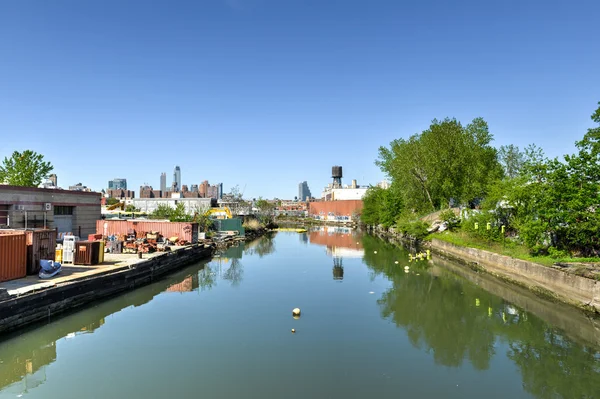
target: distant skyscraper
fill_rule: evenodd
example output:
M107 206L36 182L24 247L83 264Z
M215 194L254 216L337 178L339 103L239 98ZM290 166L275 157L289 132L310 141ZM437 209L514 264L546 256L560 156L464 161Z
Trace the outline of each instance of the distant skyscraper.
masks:
M223 183L219 183L215 186L217 186L217 199L222 199L223 193Z
M199 189L200 197L206 198L209 197L208 192L209 184L207 180L204 180L200 185Z
M165 172L162 172L160 176L160 190L164 193L166 192L167 188L167 177Z
M301 201L305 201L308 197L309 199L312 197L307 181L302 181L304 182L299 183L298 200Z
M115 179L109 181L108 184L108 189L111 190L127 190L127 182L125 178L113 178Z
M177 191L181 190L181 170L179 166L175 166L174 170L173 181L173 187L175 187Z

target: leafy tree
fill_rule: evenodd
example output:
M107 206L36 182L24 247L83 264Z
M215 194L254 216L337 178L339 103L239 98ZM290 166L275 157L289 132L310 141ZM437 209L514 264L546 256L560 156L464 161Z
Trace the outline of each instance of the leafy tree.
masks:
M275 214L275 204L272 203L266 200L261 197L255 202L255 205L258 210L258 217L261 222L266 225L272 222L274 218Z
M363 208L360 217L361 220L364 224L374 226L379 225L381 221L380 217L381 209L383 202L384 190L379 187L370 187L363 198Z
M525 160L525 156L519 149L519 147L512 144L505 146L501 146L498 152L499 160L502 165L506 177L510 178L514 178L518 176Z
M181 202L179 202L174 209L166 204L159 204L157 208L151 215L154 218L163 219L167 219L172 222L189 222L193 221L194 217L186 212L185 205Z
M140 209L135 207L134 205L130 204L131 205L127 205L127 207L125 209L126 212L140 212Z
M504 203L503 209L511 209L503 214L522 240L533 253L554 253L569 252L575 255L596 256L600 255L600 238L597 233L600 229L600 169L600 126L588 130L581 141L575 142L579 153L564 156L564 160L545 158L543 151L534 145L528 147L525 151L525 159L519 176L496 184L490 191L490 195L486 202L486 208L498 214L499 204ZM594 122L600 125L600 106L591 117Z
M392 179L392 183L402 188L401 192L405 206L418 212L435 210L447 207L454 203L467 203L484 197L489 184L501 176L502 171L497 159L497 151L490 144L493 138L485 121L478 117L464 128L457 120L448 118L441 121L434 120L428 129L407 139L399 139L392 141L389 148L381 147L379 151L379 158L376 163Z
M14 151L10 158L5 157L0 168L0 181L15 186L36 187L40 185L43 179L54 169L50 162L45 162L43 155L30 150L26 150L22 152Z

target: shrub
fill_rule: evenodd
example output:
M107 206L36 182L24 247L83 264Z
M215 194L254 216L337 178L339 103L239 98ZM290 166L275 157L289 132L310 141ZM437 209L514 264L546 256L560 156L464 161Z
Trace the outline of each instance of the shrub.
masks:
M440 213L440 219L447 224L449 230L452 230L458 226L459 226L460 222L460 218L457 217L453 210L449 209L446 210Z
M420 240L424 239L428 234L428 224L420 220L406 221L408 220L400 220L397 224L397 228L403 235L408 236L415 239Z

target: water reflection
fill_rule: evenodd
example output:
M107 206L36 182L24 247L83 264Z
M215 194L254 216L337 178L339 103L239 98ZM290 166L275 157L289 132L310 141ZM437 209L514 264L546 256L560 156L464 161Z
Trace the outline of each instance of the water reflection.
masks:
M256 254L261 258L275 252L275 243L274 239L275 235L274 233L269 233L255 240L248 243L242 244L243 252L246 255L252 255Z
M365 237L363 241L365 248L365 262L375 273L385 275L393 284L378 300L382 317L391 320L399 327L405 329L412 345L430 352L437 364L452 367L462 367L467 360L477 371L490 369L491 359L500 351L516 364L522 375L524 389L538 398L597 398L600 394L600 350L592 343L572 339L571 335L576 334L580 338L594 336L594 321L587 321L580 315L582 324L571 324L571 333L555 328L516 305L508 302L453 273L443 260L437 261L412 263L408 274L403 270L408 258L406 251L372 237ZM545 303L546 307L556 312L560 309L560 305ZM493 288L488 280L487 287L501 291L505 289L502 282L497 282L499 288ZM570 318L578 312L574 309L568 309ZM481 277L458 266L465 273L472 273L480 281ZM580 332L591 327L591 332Z
M344 276L343 258L363 258L364 254L364 250L361 241L361 235L352 229L344 227L333 227L327 226L312 229L307 235L311 244L325 246L327 255L333 258L333 265L332 272L334 280L342 281Z
M93 333L104 325L107 317L129 307L138 307L150 302L154 297L163 292L191 292L199 287L199 273L180 272L136 291L129 292L87 308L83 311L62 317L52 322L42 326L38 324L19 332L4 337L0 344L0 391L9 387L22 394L46 382L46 367L57 360L56 344L60 339L71 339L79 335Z

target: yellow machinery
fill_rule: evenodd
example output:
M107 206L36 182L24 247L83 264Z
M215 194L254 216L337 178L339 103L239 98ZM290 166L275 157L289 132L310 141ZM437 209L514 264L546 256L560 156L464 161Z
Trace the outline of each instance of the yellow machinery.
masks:
M120 208L120 210L124 211L125 207L125 203L123 202L119 202L112 205L107 206L106 210L115 210L118 208Z
M205 216L209 216L209 217L213 216L217 218L218 219L230 219L232 218L232 214L229 208L227 207L223 207L221 208L210 208L206 213L205 211Z

